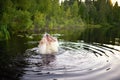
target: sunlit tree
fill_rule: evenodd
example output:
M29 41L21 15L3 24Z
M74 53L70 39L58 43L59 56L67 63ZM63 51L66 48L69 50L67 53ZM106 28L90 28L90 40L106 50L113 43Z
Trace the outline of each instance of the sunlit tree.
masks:
M114 17L113 21L115 25L116 25L120 24L120 7L118 6L118 2L116 2L113 8L113 17Z

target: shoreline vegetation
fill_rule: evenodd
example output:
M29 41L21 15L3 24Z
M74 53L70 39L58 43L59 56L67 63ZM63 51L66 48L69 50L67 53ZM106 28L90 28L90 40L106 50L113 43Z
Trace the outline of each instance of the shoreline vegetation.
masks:
M9 40L13 35L26 34L39 33L47 31L59 31L64 30L69 31L70 29L73 30L77 30L81 32L82 32L87 29L94 28L101 29L105 32L111 31L109 30L112 29L111 32L117 31L117 37L120 37L120 32L119 34L120 26L120 6L119 8L117 1L113 7L111 0L85 0L85 2L83 2L80 0L66 0L60 4L59 1L60 0L1 0L0 3L0 40Z

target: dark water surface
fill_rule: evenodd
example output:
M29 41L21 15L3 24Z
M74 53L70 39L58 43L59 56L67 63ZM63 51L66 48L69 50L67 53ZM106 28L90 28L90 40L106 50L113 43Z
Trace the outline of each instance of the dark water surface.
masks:
M38 53L38 41L40 40L41 36L42 35L38 35L34 34L32 36L28 36L28 38L24 37L16 37L13 39L9 41L1 41L0 44L0 80L120 80L120 68L119 70L120 62L120 48L119 44L115 45L107 44L102 42L102 44L94 41L89 43L84 42L84 40L81 40L80 35L80 33L67 35L59 34L54 34L52 35L58 37L60 46L59 48L59 52L55 55L42 55ZM119 40L117 37L117 41Z

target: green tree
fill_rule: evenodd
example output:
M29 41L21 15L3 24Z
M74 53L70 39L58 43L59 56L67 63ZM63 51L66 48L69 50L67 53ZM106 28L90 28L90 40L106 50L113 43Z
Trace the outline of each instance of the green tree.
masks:
M106 23L107 19L106 21L106 10L107 12L106 8L107 10L106 5L106 1L104 0L98 0L98 19L99 23L104 23L102 24Z
M87 21L88 21L89 16L87 7L85 3L81 2L81 4L79 6L79 13L78 11L79 15L80 17L81 15L81 19L82 18L84 22Z
M111 1L112 0L107 0L106 8L107 12L106 10L107 14L106 12L107 20L107 21L110 25L112 23L113 19L113 5Z
M118 6L118 2L116 2L113 8L113 19L114 25L116 25L120 24L119 21L120 23L120 7Z
M97 20L96 16L97 18L97 12L96 8L92 3L89 8L89 23L94 24L98 23L96 22Z
M30 29L30 28L32 24L31 18L31 14L27 11L18 10L17 12L16 10L16 13L13 17L12 21L11 22L11 26L12 30L16 32L21 31L25 31L29 29Z
M49 27L51 28L55 28L53 27L59 26L61 15L61 10L59 2L59 0L54 0L51 2L52 4L50 15L51 15L50 18Z
M40 29L44 27L45 27L46 21L46 15L45 14L38 11L34 14L34 20L33 21L35 28Z
M66 10L65 15L65 20L64 18L65 22L64 21L65 25L67 25L71 23L70 21L72 17L70 7Z
M32 4L32 0L12 0L17 10L26 10L30 9L30 8Z
M49 3L53 1L51 0L36 0L37 6L36 6L38 11L40 11L42 13L47 13L49 9L49 6L47 5L51 4Z
M71 8L71 13L73 17L78 17L78 12L79 10L78 5L78 1L75 0Z

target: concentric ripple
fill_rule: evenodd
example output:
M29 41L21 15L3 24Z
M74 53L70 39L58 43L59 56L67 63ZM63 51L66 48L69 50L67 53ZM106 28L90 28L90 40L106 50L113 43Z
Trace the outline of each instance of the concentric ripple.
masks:
M105 44L103 45L95 43L96 44L89 44L81 42L60 42L59 45L60 43L59 53L58 53L55 55L42 55L38 53L37 54L38 50L37 46L36 48L26 50L26 53L30 55L30 56L25 59L28 61L28 66L25 68L24 69L25 74L21 78L21 80L120 80L120 68L119 70L120 62L120 50L119 52L120 46L107 45Z

